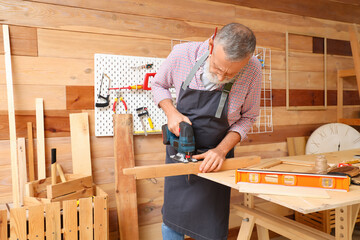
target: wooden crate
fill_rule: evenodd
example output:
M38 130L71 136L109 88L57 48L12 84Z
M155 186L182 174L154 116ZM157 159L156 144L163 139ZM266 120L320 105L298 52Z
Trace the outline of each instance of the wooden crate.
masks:
M51 178L49 178L33 181L26 184L25 189L25 194L23 202L25 206L29 206L49 203L54 202L61 202L65 200L70 200L89 197L93 196L93 189L92 176L86 176L78 174L65 174L66 182L61 182L59 176L57 180L58 183L53 185L51 183Z
M335 209L330 209L332 210L321 211L313 213L307 214L303 214L295 211L295 220L308 226L314 227L314 228L324 232L330 234L333 228L335 228ZM360 211L359 214L356 220L356 223L360 221Z
M16 208L10 209L10 213L8 217L7 210L0 210L0 239L3 240L17 239L22 240L34 239L39 240L55 240L68 239L75 240L79 239L94 240L105 240L109 239L108 211L108 195L101 189L96 187L96 197L82 198L78 200L68 200L63 202L63 207L60 206L60 202L55 202L26 207Z

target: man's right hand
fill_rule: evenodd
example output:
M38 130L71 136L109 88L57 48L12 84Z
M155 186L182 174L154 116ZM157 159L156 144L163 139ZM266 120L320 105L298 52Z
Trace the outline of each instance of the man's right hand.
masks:
M168 129L177 136L179 136L179 123L183 121L189 123L191 126L192 124L188 117L187 117L179 112L174 106L171 99L163 99L159 104L160 107L162 108L166 115L168 119Z

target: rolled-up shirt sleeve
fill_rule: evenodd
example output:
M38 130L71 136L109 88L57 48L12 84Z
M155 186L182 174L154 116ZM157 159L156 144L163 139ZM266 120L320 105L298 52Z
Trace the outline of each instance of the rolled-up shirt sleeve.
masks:
M161 101L165 99L172 99L171 92L170 94L169 88L170 88L174 85L173 78L173 71L176 65L177 60L178 56L177 51L177 46L174 47L174 48L167 58L160 67L155 76L151 86L152 90L152 92L155 104L158 106Z
M246 96L243 104L241 110L240 114L241 116L239 120L232 124L229 130L230 131L238 132L241 137L241 141L246 140L247 135L260 113L260 107L261 85L262 75L261 66L259 62L249 71L248 76L250 80L249 90Z

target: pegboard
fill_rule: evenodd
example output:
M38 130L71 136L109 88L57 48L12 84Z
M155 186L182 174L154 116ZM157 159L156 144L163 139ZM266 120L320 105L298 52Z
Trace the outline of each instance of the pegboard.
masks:
M145 75L147 73L155 73L159 68L165 59L163 58L158 58L140 57L116 55L102 54L95 54L94 58L95 58L94 66L95 72L94 88L95 100L97 102L105 102L98 99L99 90L103 73L107 75L111 79L109 88L126 87L132 85L139 85L143 84ZM144 119L144 123L147 130L148 134L155 133L161 133L161 126L167 123L167 119L162 110L155 105L151 91L139 89L140 90L132 90L124 89L119 91L127 105L128 109L127 113L133 114L134 126L134 134L144 134L143 127L137 114L136 109L140 107L146 107L154 126L154 131L151 130L146 117ZM113 110L112 111L113 105L117 92L116 90L110 90L108 94L108 78L104 77L103 83L101 87L101 95L106 97L106 95L110 94L109 101L109 106L102 108L95 107L95 136L113 136L113 124L112 120ZM121 114L125 113L125 109L121 101L116 103L116 114ZM134 67L142 66L147 64L153 64L152 69L131 69ZM172 96L175 96L175 89L170 89ZM149 87L151 87L151 82L154 77L149 77Z

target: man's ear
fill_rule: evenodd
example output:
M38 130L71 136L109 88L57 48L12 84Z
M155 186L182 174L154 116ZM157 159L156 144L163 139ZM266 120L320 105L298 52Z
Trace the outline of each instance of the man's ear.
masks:
M209 48L208 48L211 56L211 54L212 54L214 46L214 41L211 37L209 40Z

